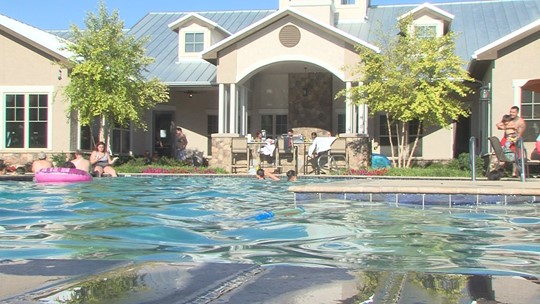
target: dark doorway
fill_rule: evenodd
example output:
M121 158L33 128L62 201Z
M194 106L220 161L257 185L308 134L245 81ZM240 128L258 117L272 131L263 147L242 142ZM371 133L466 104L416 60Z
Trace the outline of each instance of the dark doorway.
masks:
M174 122L174 112L160 112L156 111L153 118L154 142L154 148L153 152L157 152L160 158L161 156L171 157L173 139L175 135L171 131L171 122L175 123Z
M455 140L454 153L454 158L457 158L460 154L469 152L469 142L471 135L471 130L470 126L471 124L471 120L470 116L468 117L460 117L456 124ZM478 154L479 150L478 138L475 143L476 145L475 150Z

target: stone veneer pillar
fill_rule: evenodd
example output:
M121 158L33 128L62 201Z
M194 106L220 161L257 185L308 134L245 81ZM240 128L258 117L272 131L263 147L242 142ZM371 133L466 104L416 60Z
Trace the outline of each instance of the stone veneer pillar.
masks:
M371 142L369 136L366 134L339 134L340 138L346 138L347 147L347 151L349 159L349 168L356 170L364 168L367 168L371 166Z
M232 147L232 138L240 136L237 134L230 134L226 133L224 134L212 134L211 146L212 156L208 163L210 167L226 169L228 172L232 172L231 163L232 155L231 151Z

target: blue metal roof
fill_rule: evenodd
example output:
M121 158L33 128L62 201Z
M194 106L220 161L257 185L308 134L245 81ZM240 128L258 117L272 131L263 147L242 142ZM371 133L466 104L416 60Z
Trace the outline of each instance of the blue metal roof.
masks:
M450 25L450 29L457 34L456 41L456 52L464 61L469 62L473 53L477 50L535 21L540 19L540 0L499 0L494 1L457 2L453 3L433 3L432 5L455 16ZM346 23L338 24L337 27L347 32L371 43L376 44L377 39L380 32L397 32L396 25L398 17L414 9L417 5L395 5L391 6L371 6L368 11L368 21L360 23Z
M149 41L146 47L148 56L155 58L155 62L148 67L148 76L158 78L162 81L172 86L208 86L216 83L216 67L207 61L202 59L196 59L178 60L178 34L169 28L168 25L173 22L186 16L190 12L176 13L166 12L168 13L149 13L138 22L128 33L137 37L148 37ZM252 11L231 11L197 12L197 14L220 25L223 28L233 34L256 22L274 12L276 10L256 10Z
M540 0L489 0L485 1L436 3L432 5L455 16L450 25L450 29L457 34L456 41L456 53L467 63L472 60L472 56L475 51L535 21L540 19ZM146 14L128 33L137 37L148 37L147 52L148 56L155 58L155 62L148 67L147 77L155 77L172 86L207 86L216 84L216 66L202 59L178 60L178 34L169 28L168 25L194 12L158 12ZM397 18L419 6L417 3L410 5L396 5L374 6L369 7L366 21L337 23L336 27L352 35L372 44L377 44L379 32L397 32L396 26ZM252 11L229 11L195 12L199 15L219 25L233 35L245 28L277 11L275 10L254 10ZM65 33L56 33L63 37Z

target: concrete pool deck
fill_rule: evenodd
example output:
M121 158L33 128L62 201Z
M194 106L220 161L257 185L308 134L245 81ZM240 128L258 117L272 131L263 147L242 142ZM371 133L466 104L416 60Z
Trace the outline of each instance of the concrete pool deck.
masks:
M341 268L311 267L284 265L262 266L251 264L229 263L175 263L153 262L137 263L118 261L88 260L30 260L26 261L0 261L0 303L69 303L75 299L79 303L280 303L300 304L359 303L540 303L540 285L537 278L524 276L496 275L455 274L388 271L366 271Z

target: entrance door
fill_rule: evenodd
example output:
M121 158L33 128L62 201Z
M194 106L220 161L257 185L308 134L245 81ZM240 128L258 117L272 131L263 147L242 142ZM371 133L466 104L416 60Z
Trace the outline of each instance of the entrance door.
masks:
M174 157L172 149L172 146L174 142L175 133L172 132L174 131L171 127L174 123L174 112L168 112L156 111L153 118L154 142L154 152L157 152L160 157L164 156L169 157Z

